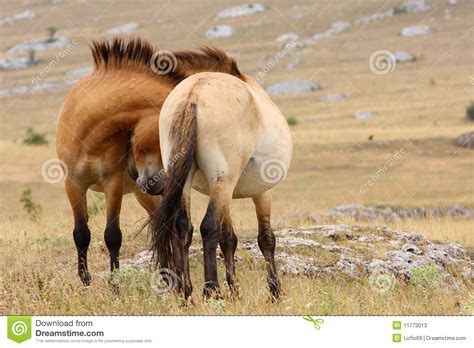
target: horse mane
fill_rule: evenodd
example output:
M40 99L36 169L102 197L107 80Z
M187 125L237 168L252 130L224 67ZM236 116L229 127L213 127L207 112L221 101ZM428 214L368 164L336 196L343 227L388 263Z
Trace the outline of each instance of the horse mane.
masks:
M202 46L196 50L172 51L159 51L149 42L141 38L133 38L127 39L118 37L110 41L93 41L90 47L94 61L95 71L104 71L130 69L139 70L163 79L174 84L178 83L187 77L195 73L205 71L211 71L227 73L235 76L243 80L245 80L238 67L236 61L222 50L214 47ZM161 74L156 67L164 69Z

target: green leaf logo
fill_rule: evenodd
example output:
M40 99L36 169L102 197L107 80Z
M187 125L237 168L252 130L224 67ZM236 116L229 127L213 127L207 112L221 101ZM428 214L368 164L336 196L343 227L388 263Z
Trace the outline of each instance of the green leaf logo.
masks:
M316 330L320 330L321 326L324 322L324 320L320 318L316 319L310 316L306 316L302 318L305 320L311 322Z
M7 319L7 338L18 343L21 343L31 338L32 336L32 324L31 326L32 321L30 316L9 316Z

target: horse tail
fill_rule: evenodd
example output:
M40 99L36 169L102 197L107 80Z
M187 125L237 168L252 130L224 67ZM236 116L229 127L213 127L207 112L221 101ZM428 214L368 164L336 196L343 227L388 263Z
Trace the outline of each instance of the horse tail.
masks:
M182 199L183 189L195 159L197 134L197 122L196 118L197 110L197 104L193 101L189 101L184 107L175 117L173 121L170 133L170 143L171 149L168 161L167 173L160 203L155 210L151 218L149 228L152 244L151 248L157 266L171 268L173 253L178 251L173 250L172 238L175 238L176 231L175 226L175 218L179 210L185 208L182 204Z

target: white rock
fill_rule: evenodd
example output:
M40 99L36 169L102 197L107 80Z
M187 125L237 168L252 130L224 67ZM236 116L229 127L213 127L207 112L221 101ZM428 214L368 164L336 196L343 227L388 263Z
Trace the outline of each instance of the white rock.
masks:
M328 94L324 96L320 97L320 100L328 102L335 102L343 100L346 96L343 94L333 93L335 94Z
M234 34L234 30L231 26L227 25L218 25L214 27L205 32L204 35L207 39L216 39L229 37L233 35Z
M376 116L377 116L377 114L373 112L367 111L357 111L359 112L355 112L354 115L357 119L365 119L372 118Z
M299 36L295 33L293 32L289 32L291 33L286 33L281 35L277 37L276 41L281 42L285 42L294 40L298 39Z
M18 52L39 51L62 48L66 46L70 43L70 39L66 37L56 37L52 40L46 39L35 39L19 43L11 47L8 52L14 53Z
M363 24L367 24L372 22L376 22L387 18L393 17L394 13L394 9L392 8L391 8L387 10L387 11L375 13L371 15L365 16L357 19L353 22L357 25Z
M304 17L304 13L299 12L301 13L296 13L290 16L290 18L294 20L298 20Z
M21 56L23 57L6 57L0 58L0 69L7 70L17 70L26 68L37 63L37 59L33 59L33 60L29 57Z
M318 33L312 36L312 40L316 41L330 37L335 35L345 30L351 26L352 25L348 22L344 21L337 21L332 24L330 28L326 31L321 33Z
M395 58L396 62L401 62L399 63L415 61L417 59L413 55L407 52L403 51L397 51L393 53L393 55Z
M423 12L427 11L430 7L426 2L425 0L407 0L397 7L396 5L396 9L409 12Z
M131 33L137 30L141 27L139 24L133 22L129 22L131 23L128 23L111 28L106 31L107 34L114 34Z
M36 17L36 13L30 10L26 10L13 16L0 19L0 26L4 25L6 24L11 25L17 21L27 19L31 19L35 17Z
M406 27L402 29L401 34L401 36L406 37L411 37L429 34L431 32L429 27L425 25L416 25L414 26Z
M288 80L273 84L267 87L266 90L269 95L297 94L306 93L318 90L319 86L311 81L301 80Z
M69 71L67 74L68 77L73 80L77 80L84 76L88 74L93 70L92 66L85 66Z
M262 4L258 3L255 3L251 4L246 4L228 8L217 13L216 18L217 19L222 19L233 18L252 14L265 11L266 10L266 6Z

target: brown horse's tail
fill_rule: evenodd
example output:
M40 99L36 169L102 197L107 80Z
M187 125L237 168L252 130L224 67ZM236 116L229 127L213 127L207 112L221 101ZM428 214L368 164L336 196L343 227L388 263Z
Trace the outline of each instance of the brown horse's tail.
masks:
M188 102L184 107L181 113L178 113L173 122L170 134L170 143L171 149L168 161L168 168L161 200L159 205L155 210L152 216L149 227L149 231L151 235L153 255L157 266L168 268L172 266L173 253L178 251L173 250L172 239L176 237L175 219L177 214L180 209L185 209L182 203L182 199L183 189L194 162L196 149L197 129L197 122L196 118L197 106L195 102Z

